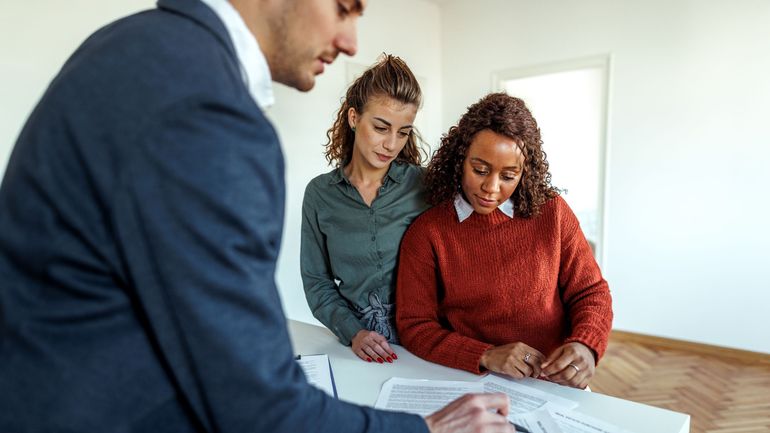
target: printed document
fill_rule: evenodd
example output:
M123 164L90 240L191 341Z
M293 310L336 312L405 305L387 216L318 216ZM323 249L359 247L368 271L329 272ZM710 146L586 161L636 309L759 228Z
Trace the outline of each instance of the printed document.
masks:
M565 412L557 410L552 410L551 414L556 422L564 433L625 433L627 431L616 426L581 413L573 411Z
M500 392L509 396L509 413L511 415L531 412L537 409L548 407L556 408L566 411L576 408L578 403L559 396L542 391L493 374L489 374L480 381L484 386L484 391L489 393Z
M401 411L426 416L442 408L452 401L467 393L484 393L484 385L478 382L421 380L398 378L391 378L383 385L374 408L396 411Z
M329 359L327 354L319 354L317 355L297 355L296 360L302 369L309 383L324 391L333 397L337 397L336 389Z
M628 433L613 425L573 410L578 406L577 402L492 374L490 374L476 382L421 380L417 379L391 378L383 385L374 408L396 411L401 411L426 416L442 408L454 400L467 393L489 393L498 392L506 394L509 398L509 422L515 426L518 432L527 433Z
M546 409L541 408L528 413L513 414L509 415L508 419L515 427L517 432L524 433L565 433L557 424L550 412Z

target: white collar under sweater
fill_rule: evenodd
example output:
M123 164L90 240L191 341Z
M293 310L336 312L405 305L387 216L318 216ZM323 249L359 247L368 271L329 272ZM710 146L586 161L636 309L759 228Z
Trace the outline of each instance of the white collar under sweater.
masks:
M454 202L454 207L458 216L459 222L462 222L471 216L474 211L473 207L468 202L459 192L455 197ZM498 206L498 209L503 213L510 218L513 218L514 214L514 209L512 200L508 199Z

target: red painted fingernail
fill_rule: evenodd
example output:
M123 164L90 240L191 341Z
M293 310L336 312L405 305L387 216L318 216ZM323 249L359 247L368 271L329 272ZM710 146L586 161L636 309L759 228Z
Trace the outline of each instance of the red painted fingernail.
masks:
M392 363L392 361L391 357L388 357L386 358L387 362Z
M372 359L371 358L367 358L366 361L368 362L372 362Z
M379 363L383 363L384 362L383 359L378 357L377 360Z
M399 358L397 356L395 353L394 353L392 353L391 356L394 360Z

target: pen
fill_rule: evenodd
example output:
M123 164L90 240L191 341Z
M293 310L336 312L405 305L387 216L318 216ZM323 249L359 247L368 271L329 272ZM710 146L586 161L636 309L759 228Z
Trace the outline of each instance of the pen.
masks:
M515 428L517 432L524 433L532 433L528 429L524 427L510 421L508 422L513 425Z

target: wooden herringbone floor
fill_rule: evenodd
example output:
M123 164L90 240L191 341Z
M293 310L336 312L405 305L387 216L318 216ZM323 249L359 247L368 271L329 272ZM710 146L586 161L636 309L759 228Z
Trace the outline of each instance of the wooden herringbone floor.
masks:
M590 384L594 391L691 415L691 433L749 433L770 432L770 364L712 354L706 354L657 346L618 338L610 340L609 347Z

